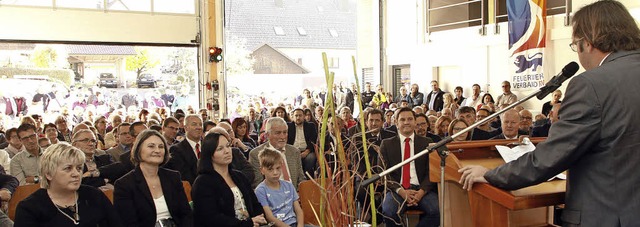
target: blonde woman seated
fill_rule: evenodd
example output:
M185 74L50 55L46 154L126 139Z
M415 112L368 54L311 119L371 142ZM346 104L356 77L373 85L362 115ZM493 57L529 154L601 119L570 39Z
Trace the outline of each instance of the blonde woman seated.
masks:
M86 226L122 226L118 215L111 203L102 191L90 186L81 185L83 166L85 162L85 156L82 151L66 143L59 143L50 146L43 154L39 165L40 176L44 176L40 182L41 188L19 203L17 207L14 226L19 227L23 226L28 227L41 226L45 227Z
M179 172L159 167L166 163L170 157L164 137L158 132L154 130L144 130L137 137L131 151L131 161L137 167L115 182L114 197L114 204L126 226L151 227L155 226L177 227L192 226L192 213L184 191Z
M453 119L449 125L448 130L449 135L453 135L459 132L468 127L468 125L465 121L458 119ZM464 141L470 141L471 139L471 131L469 131L455 138L454 139L455 142Z

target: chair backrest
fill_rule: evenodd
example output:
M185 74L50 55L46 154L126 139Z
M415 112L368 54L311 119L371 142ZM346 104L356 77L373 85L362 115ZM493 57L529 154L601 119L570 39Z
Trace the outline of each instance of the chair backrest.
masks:
M191 194L191 188L192 190L190 183L187 181L182 181L185 194L186 194L187 200L187 201L191 202L192 201Z
M11 220L14 220L15 216L16 209L19 202L26 198L39 189L40 189L40 184L33 184L29 185L26 185L18 186L9 201L8 215Z
M304 224L309 224L319 226L318 218L317 220L316 215L319 215L320 211L319 212L320 207L321 193L320 187L310 180L304 180L299 185L298 191L300 202L301 207L304 213Z
M114 190L113 189L109 189L107 190L103 190L103 192L111 202L113 205L114 199L114 193L113 195L114 191L113 193Z

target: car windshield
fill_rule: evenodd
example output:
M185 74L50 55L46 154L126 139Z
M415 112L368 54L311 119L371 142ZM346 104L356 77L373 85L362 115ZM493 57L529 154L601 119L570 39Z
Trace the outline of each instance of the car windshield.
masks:
M150 74L141 74L139 78L151 79L154 77Z
M102 73L101 75L100 73L100 78L114 78L113 74L109 73Z

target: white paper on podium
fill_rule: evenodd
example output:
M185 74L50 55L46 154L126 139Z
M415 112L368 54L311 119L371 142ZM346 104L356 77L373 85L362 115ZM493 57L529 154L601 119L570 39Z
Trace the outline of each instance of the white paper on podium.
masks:
M526 153L530 152L534 150L535 150L535 146L530 141L528 138L524 138L521 144L512 148L510 148L506 146L497 145L495 146L498 151L506 163L510 162L517 159ZM562 173L558 174L554 178L558 178L564 180L566 179L566 175ZM553 178L552 178L548 180L552 180Z

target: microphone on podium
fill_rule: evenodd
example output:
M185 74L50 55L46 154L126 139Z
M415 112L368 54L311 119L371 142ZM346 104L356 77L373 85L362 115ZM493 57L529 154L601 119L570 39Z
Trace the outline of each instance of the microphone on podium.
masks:
M564 81L573 76L579 69L579 65L575 62L571 62L565 66L559 74L553 77L552 77L550 81L546 83L544 87L540 88L540 92L536 97L540 100L544 99L546 96L560 87Z

